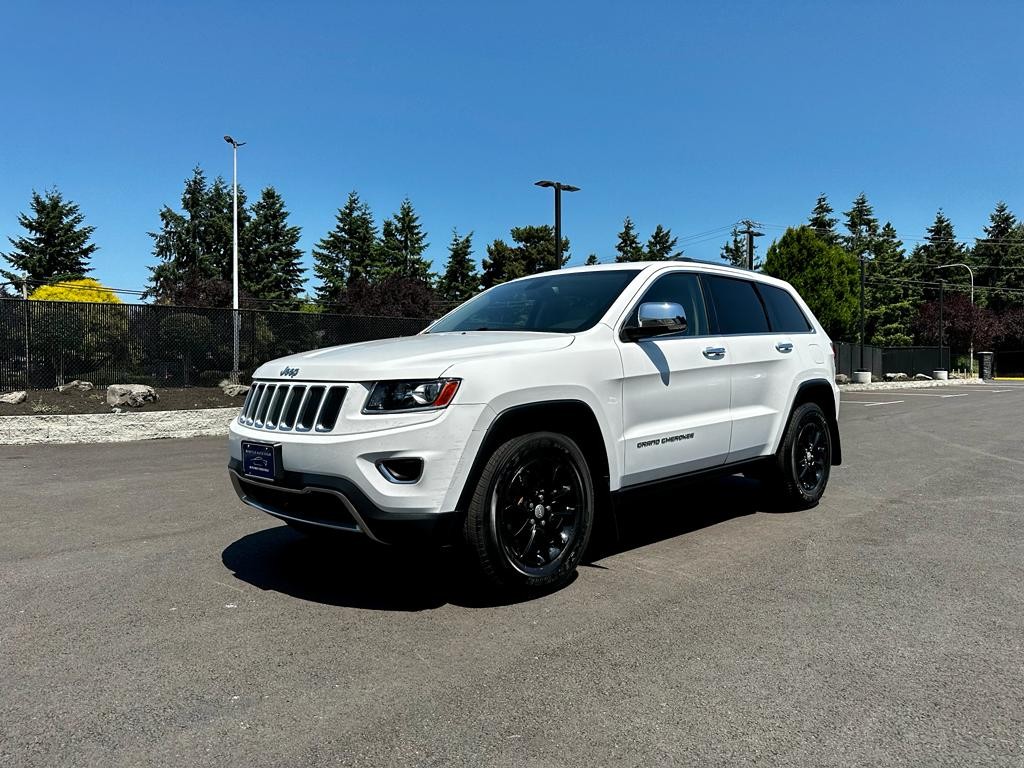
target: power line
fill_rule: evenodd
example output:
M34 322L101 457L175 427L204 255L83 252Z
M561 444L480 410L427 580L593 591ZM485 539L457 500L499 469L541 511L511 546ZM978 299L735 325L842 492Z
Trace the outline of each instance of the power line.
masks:
M1011 246L1015 245L1024 247L1024 239L1000 240L994 240L982 237L973 239L973 244L970 240L943 238L932 239L927 237L920 238L900 237L899 240L904 243L925 243L935 245L946 245L953 244L974 247L978 245L1006 245ZM764 223L760 226L771 229L787 230L791 228L806 227L819 232L827 232L830 230L820 227L814 227L809 224L789 225L770 223ZM836 230L835 234L840 237L845 236Z
M965 283L953 283L945 281L931 281L908 278L894 278L881 276L867 277L867 282L878 284L892 283L935 288L943 285L949 290L968 292L971 287ZM993 291L1003 293L1024 294L1024 288L1011 288L995 286L975 285L974 291Z

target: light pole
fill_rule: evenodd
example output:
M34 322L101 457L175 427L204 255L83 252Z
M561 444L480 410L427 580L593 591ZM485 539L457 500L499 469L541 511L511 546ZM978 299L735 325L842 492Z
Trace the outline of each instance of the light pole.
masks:
M972 311L970 337L969 353L971 365L971 376L973 379L975 371L974 350L974 304L974 274L972 268L968 265L964 263L952 263L950 264L940 265L935 269L942 269L954 267L962 267L968 270L970 277L971 291L970 295Z
M562 243L561 242L561 191L572 192L579 191L580 188L572 185L546 180L534 182L536 186L554 189L555 221L554 229L556 262L556 268L560 269L562 265L561 256Z
M232 145L233 151L233 258L232 263L233 285L233 366L231 376L233 383L239 383L239 327L240 323L239 312L239 268L238 235L238 199L237 176L237 152L239 147L244 146L246 142L238 142L229 135L224 135L224 140Z

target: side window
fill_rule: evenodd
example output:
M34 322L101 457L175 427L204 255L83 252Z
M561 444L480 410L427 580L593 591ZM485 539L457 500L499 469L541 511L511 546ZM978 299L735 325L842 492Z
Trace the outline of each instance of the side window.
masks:
M773 331L788 333L808 333L812 328L805 315L789 293L783 289L773 286L759 283L758 288L767 310L771 327Z
M718 321L718 332L724 335L764 333L769 331L768 319L761 300L753 284L746 280L704 274L704 279L709 288Z
M695 272L673 272L660 277L647 290L631 311L631 315L624 324L628 327L635 327L637 323L637 313L639 304L649 302L671 302L681 304L686 314L688 328L684 336L700 336L709 334L707 314L699 278Z

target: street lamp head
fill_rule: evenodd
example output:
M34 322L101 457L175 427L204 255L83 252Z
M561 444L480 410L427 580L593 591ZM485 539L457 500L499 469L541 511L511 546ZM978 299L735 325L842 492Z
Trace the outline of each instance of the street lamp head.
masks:
M554 188L561 191L573 192L577 191L581 188L575 186L558 182L547 180L543 180L535 182L536 186L548 188Z
M229 135L224 135L224 140L231 145L236 149L239 147L244 146L246 142L238 142Z

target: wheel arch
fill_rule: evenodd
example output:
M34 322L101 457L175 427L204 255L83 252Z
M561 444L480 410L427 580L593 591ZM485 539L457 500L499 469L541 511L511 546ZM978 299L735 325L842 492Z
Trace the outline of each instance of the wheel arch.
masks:
M457 509L464 512L488 459L497 447L512 438L533 432L558 432L571 437L583 453L590 468L595 491L599 496L609 494L609 459L604 437L597 417L589 405L581 400L566 399L519 404L501 411L489 426L475 456L459 496Z
M784 435L793 412L801 405L810 402L817 404L824 412L828 421L832 447L832 465L838 465L842 464L842 451L836 406L836 398L833 386L825 379L813 379L803 382L798 386L785 426L780 434Z

